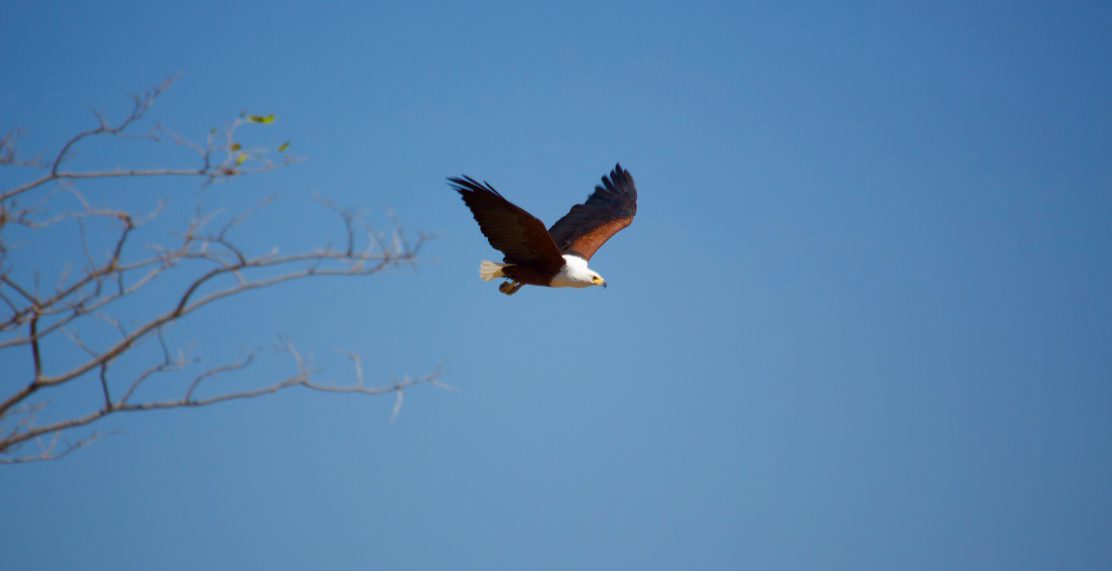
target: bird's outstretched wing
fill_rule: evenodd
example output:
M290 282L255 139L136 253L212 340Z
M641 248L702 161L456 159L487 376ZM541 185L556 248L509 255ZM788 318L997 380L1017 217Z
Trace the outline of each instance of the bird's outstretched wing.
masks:
M579 256L589 260L604 243L621 230L630 225L636 213L637 190L630 174L617 164L607 177L602 177L602 185L596 187L585 203L573 206L569 213L554 224L548 232L561 251L566 254Z
M565 262L559 249L540 220L507 200L488 183L480 183L469 177L465 177L448 179L455 191L459 192L492 247L502 252L506 263L539 265L554 272L558 270Z

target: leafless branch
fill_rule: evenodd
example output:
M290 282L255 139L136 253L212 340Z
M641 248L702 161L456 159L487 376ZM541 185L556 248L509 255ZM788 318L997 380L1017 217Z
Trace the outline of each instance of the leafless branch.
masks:
M264 172L296 160L290 155L282 154L282 159L277 161L265 153L245 153L235 144L235 132L241 127L252 122L249 118L239 117L226 127L222 139L210 134L204 146L190 142L162 127L157 127L155 132L164 134L176 143L194 150L201 160L201 164L191 168L123 168L95 171L70 171L62 169L65 162L72 157L76 147L86 140L99 137L125 137L130 128L141 121L155 102L174 82L175 78L170 79L140 95L132 96L132 108L122 120L113 123L96 111L97 126L80 132L67 140L49 162L49 167L43 175L0 193L0 202L5 202L54 181L74 181L96 179L157 177L201 177L208 184L242 174ZM0 142L0 165L15 164L15 142L18 137L18 131L10 131ZM157 134L151 138L158 140Z
M298 387L317 392L371 395L396 394L391 419L398 417L407 389L423 383L450 390L438 371L377 386L366 384L362 358L347 352L354 365L354 383L327 383L290 342L283 343L281 353L292 358L293 373L262 385L248 374L258 355L253 351L234 361L205 368L200 358L170 343L167 329L209 305L231 303L252 291L313 278L371 276L395 267L414 264L426 237L409 238L396 221L383 231L365 222L360 211L339 207L319 196L315 200L336 215L338 243L281 253L277 247L260 251L246 247L235 239L236 229L249 223L274 201L272 195L247 211L229 215L221 209L198 209L178 233L160 220L166 201L147 214L110 206L73 186L79 181L97 179L135 180L150 177L193 177L204 185L269 170L290 162L283 144L275 155L262 148L245 149L238 143L237 130L250 123L269 123L274 118L242 114L221 131L212 131L200 144L159 125L144 138L156 143L165 140L190 152L199 163L189 168L66 170L70 160L89 139L130 137L158 97L171 85L172 79L132 99L128 113L116 122L95 111L96 125L69 138L47 161L22 161L17 154L18 130L0 136L0 167L36 167L43 174L0 193L0 352L23 352L26 373L6 374L0 386L0 464L57 459L89 444L103 433L93 431L70 441L65 436L117 413L195 407L256 397ZM31 244L65 228L74 237L69 259L34 259L45 268L12 262L23 243L12 240L17 228ZM98 396L82 414L52 418L42 392L63 386L95 386ZM126 312L126 300L150 288L164 299L162 309L138 316ZM165 397L173 386L181 386L178 398L149 398L149 393ZM152 244L148 233L159 231L171 237ZM40 274L55 285L42 287Z
M71 453L88 445L103 435L95 432L72 442L63 440L61 431L54 433L47 443L39 442L39 452L28 455L16 455L0 456L0 464L17 464L56 460L66 457ZM61 442L62 448L58 449Z

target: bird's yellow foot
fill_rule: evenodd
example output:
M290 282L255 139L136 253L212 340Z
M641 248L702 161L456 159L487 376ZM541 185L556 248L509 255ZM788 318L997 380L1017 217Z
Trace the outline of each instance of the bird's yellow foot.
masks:
M512 281L506 281L499 285L499 291L506 295L512 295L518 291L525 284L521 283Z

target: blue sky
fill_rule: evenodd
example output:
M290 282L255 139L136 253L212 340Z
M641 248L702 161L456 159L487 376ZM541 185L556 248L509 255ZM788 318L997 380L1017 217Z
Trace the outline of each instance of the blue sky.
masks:
M337 239L337 229L310 199L315 191L384 223L388 208L409 228L436 234L417 267L365 280L314 281L265 292L196 315L172 334L215 362L287 336L339 381L351 378L338 349L361 352L371 379L429 371L442 361L457 392L413 389L397 422L389 423L392 400L298 393L204 409L126 416L105 422L114 435L62 461L0 469L0 569L1108 569L1112 564L1112 246L1112 8L1102 2L574 3L541 6L522 3L16 3L0 6L0 128L23 127L25 149L47 153L91 121L91 107L119 117L132 93L181 73L151 118L195 138L244 110L277 114L276 124L250 132L264 144L289 139L304 163L206 190L187 180L81 187L138 209L170 196L168 218L187 215L195 203L239 209L274 191L281 198L240 235L251 244L291 247ZM638 219L591 261L612 285L583 291L528 289L509 299L476 277L478 262L494 255L443 177L466 174L485 179L548 223L579 201L617 160L634 174L641 192ZM180 153L125 144L87 148L74 166L187 161ZM289 370L276 356L255 366L243 382L266 381ZM38 262L65 258L60 242L28 247ZM3 371L24 371L24 355L0 352ZM58 394L53 406L79 411L81 394ZM3 188L21 182L26 173L2 173Z

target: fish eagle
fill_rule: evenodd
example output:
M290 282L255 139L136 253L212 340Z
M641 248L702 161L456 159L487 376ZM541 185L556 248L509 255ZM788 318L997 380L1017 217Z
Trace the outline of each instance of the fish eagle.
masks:
M480 183L468 176L448 178L452 188L460 194L491 246L504 254L503 263L482 260L480 267L480 277L485 281L501 278L508 278L498 288L503 294L512 295L525 285L578 288L608 285L602 276L588 267L588 261L601 246L614 235L631 224L636 212L637 191L632 176L618 163L584 203L573 206L567 214L547 230L539 219L507 200L487 182Z

